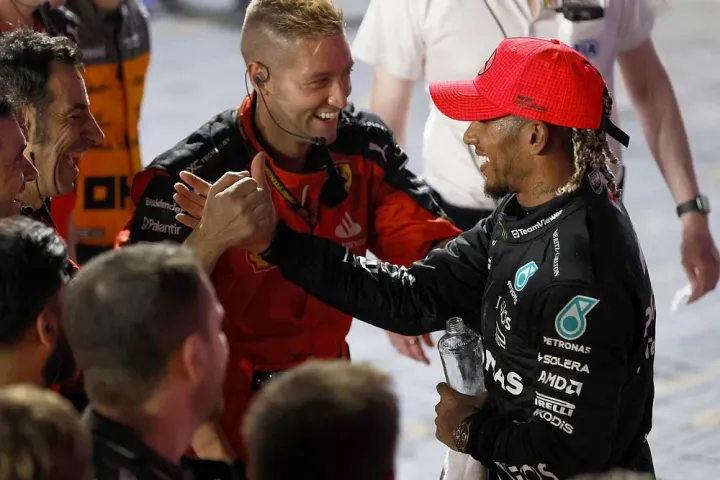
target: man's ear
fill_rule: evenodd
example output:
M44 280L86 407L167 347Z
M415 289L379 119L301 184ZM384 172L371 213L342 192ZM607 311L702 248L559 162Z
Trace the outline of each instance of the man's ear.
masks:
M192 384L201 384L204 378L210 356L208 349L209 347L198 334L192 334L184 342L180 351L181 356L179 360L181 365L182 375L186 377Z
M546 151L550 144L550 131L549 127L546 123L539 121L530 121L523 127L524 139L527 145L529 153L532 155L541 155Z
M38 317L36 321L36 329L41 343L49 350L54 350L59 334L59 329L60 327L59 320L56 315L52 313L52 308L47 306Z

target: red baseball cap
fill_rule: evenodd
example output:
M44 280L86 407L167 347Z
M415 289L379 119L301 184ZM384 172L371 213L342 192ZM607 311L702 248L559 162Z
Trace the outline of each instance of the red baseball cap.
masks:
M470 80L432 82L429 88L433 102L442 113L452 119L462 121L483 121L513 115L542 121L556 125L579 129L603 129L626 147L630 138L603 115L603 96L606 86L602 75L589 60L569 46L555 39L550 40L531 37L515 37L503 40L475 78Z

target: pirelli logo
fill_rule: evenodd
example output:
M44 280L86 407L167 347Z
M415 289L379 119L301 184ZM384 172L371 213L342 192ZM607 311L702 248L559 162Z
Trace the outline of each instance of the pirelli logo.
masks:
M575 405L571 403L561 400L540 393L536 393L535 405L545 410L568 417L572 417L575 409Z

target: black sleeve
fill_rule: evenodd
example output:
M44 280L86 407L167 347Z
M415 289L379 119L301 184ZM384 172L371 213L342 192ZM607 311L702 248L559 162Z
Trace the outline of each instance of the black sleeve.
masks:
M191 233L191 229L178 222L174 217L183 210L173 201L175 179L158 169L158 173L153 176L142 193L136 205L129 227L129 243L170 241L182 244Z
M285 277L319 299L336 308L359 319L383 329L407 335L419 334L443 329L447 319L456 316L478 320L480 308L488 274L488 252L491 222L487 220L451 241L444 248L432 250L426 258L406 268L355 255L348 249L330 240L292 230L283 223L279 223L275 240L263 257L269 262L277 265Z
M529 422L515 422L490 410L481 409L471 422L471 437L468 453L485 465L503 470L513 479L524 466L529 466L541 473L542 478L557 479L569 478L577 474L603 470L610 460L613 439L618 427L619 410L622 388L630 373L632 334L638 320L627 295L622 292L604 293L596 287L579 285L560 285L551 287L541 295L538 314L541 324L537 342L537 366L533 372L533 385L536 390L533 417Z

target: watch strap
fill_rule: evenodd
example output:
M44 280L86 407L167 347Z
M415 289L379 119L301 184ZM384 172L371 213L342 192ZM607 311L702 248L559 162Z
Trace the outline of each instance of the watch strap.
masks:
M707 199L704 195L698 195L693 199L679 204L676 208L676 212L679 218L686 213L695 211L701 213L706 214L710 213L710 208L709 203Z

